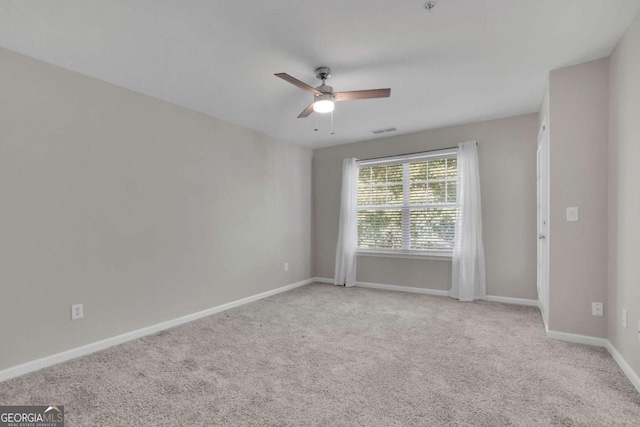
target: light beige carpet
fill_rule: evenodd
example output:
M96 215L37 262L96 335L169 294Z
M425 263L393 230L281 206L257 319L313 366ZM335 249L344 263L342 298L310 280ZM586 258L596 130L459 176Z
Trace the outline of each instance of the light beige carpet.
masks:
M0 404L64 404L68 426L234 426L239 425L268 426L549 426L587 426L640 425L640 396L604 349L545 339L538 311L534 308L484 302L462 303L440 297L316 284L310 285L19 378L0 383Z

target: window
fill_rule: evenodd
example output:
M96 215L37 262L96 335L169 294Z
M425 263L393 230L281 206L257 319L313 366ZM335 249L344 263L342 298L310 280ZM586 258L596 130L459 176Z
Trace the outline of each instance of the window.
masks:
M359 162L358 189L358 252L396 255L451 256L453 248L455 224L457 213L457 160L455 150L433 152Z

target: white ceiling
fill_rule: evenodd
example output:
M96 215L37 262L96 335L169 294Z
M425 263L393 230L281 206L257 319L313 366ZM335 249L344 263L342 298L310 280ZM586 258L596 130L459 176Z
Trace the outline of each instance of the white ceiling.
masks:
M538 111L549 70L607 56L640 9L640 0L439 0L431 15L424 11L425 0L271 0L267 1L227 0L42 0L38 1L4 0L0 1L0 46L121 86L308 147L319 147L375 138L371 130L395 126L402 133ZM334 117L336 135L330 136L327 115L297 119L298 113L311 102L311 95L272 75L283 71L316 87L314 68L323 64L332 68L333 77L328 82L337 91L392 87L391 98L337 103ZM319 117L320 131L314 133L315 117Z

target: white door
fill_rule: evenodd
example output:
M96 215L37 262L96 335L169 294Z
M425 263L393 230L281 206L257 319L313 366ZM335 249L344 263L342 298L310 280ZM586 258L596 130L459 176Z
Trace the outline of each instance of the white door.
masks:
M549 289L548 276L548 244L549 240L548 231L548 199L549 195L548 188L548 172L549 168L548 151L549 140L548 133L548 126L544 123L539 134L537 156L537 231L538 235L537 244L537 285L539 304L545 327L548 328Z

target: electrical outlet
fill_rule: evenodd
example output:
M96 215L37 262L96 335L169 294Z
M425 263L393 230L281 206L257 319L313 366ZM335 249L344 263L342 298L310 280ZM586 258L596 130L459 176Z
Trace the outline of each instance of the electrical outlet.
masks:
M592 305L592 316L596 316L600 317L604 315L603 310L603 303L599 302L593 302Z
M72 320L76 320L82 318L83 318L83 304L75 304L71 306L71 318Z
M286 261L284 264L284 269L285 273L287 271L289 271L289 265Z
M622 326L623 328L627 328L627 318L628 320L627 310L623 308L622 311Z

